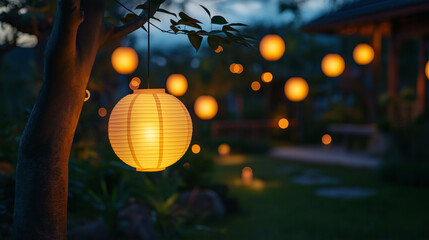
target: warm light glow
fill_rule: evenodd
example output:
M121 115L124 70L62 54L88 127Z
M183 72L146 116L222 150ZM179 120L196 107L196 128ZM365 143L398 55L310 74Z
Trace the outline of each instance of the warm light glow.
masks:
M219 155L224 156L229 155L230 153L230 146L227 144L221 144L220 146L219 144L218 151Z
M251 87L253 91L257 91L260 90L261 86L261 85L258 81L254 81L253 83L252 81Z
M429 61L428 61L425 68L426 77L429 79Z
M283 118L278 121L278 125L281 129L285 129L288 128L289 124L289 121L285 118Z
M372 62L374 58L375 54L374 50L373 49L370 45L366 44L358 44L354 49L353 53L353 57L356 63L360 65L366 65Z
M87 88L86 91L86 95L84 101L85 102L90 99L90 97L91 95L89 90Z
M242 177L242 181L243 185L251 185L253 181L253 172L252 168L248 167L244 167L242 170L241 177Z
M137 90L139 87L141 83L141 81L138 77L134 77L130 82L129 86L131 90Z
M198 154L201 150L201 147L197 144L193 144L191 149L194 154Z
M120 74L129 74L133 73L136 69L138 65L138 56L134 49L127 47L119 47L113 52L111 60L113 66L116 71Z
M198 97L194 105L194 111L197 116L201 119L205 120L209 120L216 116L216 115L218 111L218 105L216 101L212 96L204 95L199 97Z
M262 81L268 83L272 81L273 79L273 74L269 72L264 72L261 77Z
M324 134L322 137L322 143L325 145L329 145L332 141L332 137L328 134Z
M223 52L223 48L220 44L217 49L216 48L215 53L219 53Z
M302 78L296 77L291 77L285 84L284 90L286 96L290 101L297 102L304 100L307 96L309 91L309 87L306 81Z
M192 121L186 108L179 100L170 94L166 94L164 89L139 89L121 99L113 109L110 116L108 130L110 143L117 156L125 163L133 167L138 171L160 171L173 164L179 160L188 149L192 135Z
M342 74L345 68L345 63L343 59L340 55L336 54L327 54L322 60L321 66L322 70L326 76L331 77L337 77Z
M230 70L231 72L236 74L240 74L242 73L244 69L242 65L240 64L232 63L230 66Z
M259 48L260 48L260 52L263 58L269 61L276 61L280 59L283 55L285 51L285 44L283 40L280 36L276 35L267 35L261 40Z
M166 84L167 89L169 93L175 96L181 96L185 94L187 90L188 86L188 84L187 80L185 76L181 74L173 74L168 77Z
M104 108L99 108L98 112L99 116L104 117L107 115L107 110Z

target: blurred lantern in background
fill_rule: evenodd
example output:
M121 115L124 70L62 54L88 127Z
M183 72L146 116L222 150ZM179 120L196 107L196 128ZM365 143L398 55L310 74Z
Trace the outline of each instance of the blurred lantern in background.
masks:
M107 114L107 110L104 108L99 108L98 113L100 117L105 117Z
M185 76L181 74L173 74L169 76L166 83L166 87L169 93L175 96L181 96L185 94L187 90L188 86L188 84L187 80Z
M288 128L289 124L289 121L285 118L283 118L278 121L278 125L281 129L285 129Z
M218 151L219 155L222 156L226 156L230 154L230 146L227 144L221 144L220 146L219 144Z
M269 72L264 72L261 77L261 80L266 83L268 83L272 81L273 79L273 74Z
M322 137L322 143L325 145L329 145L332 141L332 137L328 134L324 134Z
M280 59L283 55L285 51L285 44L283 40L280 36L272 34L273 35L267 35L261 40L259 48L261 54L263 58L269 61L276 61Z
M188 149L192 136L192 121L186 108L179 100L170 94L166 94L164 89L139 89L121 99L113 109L110 116L108 130L110 143L117 156L124 162L133 167L138 171L153 172L162 170L178 161Z
M130 82L129 86L131 90L137 90L139 87L141 83L141 81L138 77L134 77Z
M215 53L219 53L223 52L223 48L220 44L217 49L216 48Z
M426 64L425 70L426 76L429 80L429 60Z
M343 59L340 55L336 54L327 54L322 60L321 67L324 74L329 77L337 77L342 74L345 68L345 63Z
M297 77L293 77L286 81L284 89L285 95L290 101L297 102L304 100L307 96L309 91L309 87L307 83L303 78Z
M89 100L91 95L89 90L87 88L85 92L86 92L86 95L84 101L85 102Z
M354 49L353 53L353 57L356 63L360 65L366 65L372 62L374 58L375 54L374 50L373 49L370 45L366 44L358 44Z
M120 74L129 74L133 73L136 69L138 65L138 56L134 49L127 47L118 47L113 53L111 59L112 65L115 70Z
M240 74L242 73L244 69L242 65L240 64L232 63L230 66L230 70L231 72L236 74Z
M253 81L251 85L251 89L254 91L256 91L260 90L261 86L261 84L257 81Z
M253 172L252 168L248 167L244 167L242 170L241 177L242 177L242 181L243 185L251 185L253 181Z
M194 105L194 111L195 113L200 119L205 120L209 120L216 116L218 109L218 105L216 101L212 96L204 95L199 97L198 97Z
M197 144L193 144L191 149L194 154L198 154L201 150L201 147Z

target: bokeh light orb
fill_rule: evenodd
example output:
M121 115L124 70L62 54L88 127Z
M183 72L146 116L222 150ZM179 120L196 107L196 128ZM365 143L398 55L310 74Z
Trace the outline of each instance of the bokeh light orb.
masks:
M129 74L133 73L136 69L138 65L138 56L135 50L131 48L127 47L118 47L112 54L111 61L112 65L116 72L120 74Z
M194 111L195 113L200 119L205 120L209 120L215 117L218 111L218 105L216 99L211 96L205 95L201 95L203 96L198 97L194 104Z
M273 79L273 74L269 72L264 72L261 76L261 80L266 83L268 83L272 81Z
M322 59L321 66L322 70L325 75L329 77L337 77L343 73L345 68L345 64L344 60L340 55L336 54L328 54Z
M253 181L253 171L251 167L245 167L242 169L241 178L242 176L242 181L243 185L251 185Z
M166 87L169 93L175 96L183 96L186 92L188 88L188 84L187 80L185 76L181 74L173 74L169 76L166 83Z
M353 53L353 57L355 62L360 65L367 65L373 61L375 54L374 50L370 45L366 44L358 44L354 49Z
M269 61L276 61L280 59L283 55L285 51L285 45L284 41L280 36L273 34L269 35L266 35L261 41L259 47L260 52L263 58Z
M426 76L429 80L429 60L426 64L425 69Z
M261 87L261 84L257 81L253 81L251 84L251 89L254 91L259 91Z
M84 99L84 103L85 102L89 100L91 95L89 90L87 88L85 92L86 94L86 95Z
M219 53L223 52L223 48L220 44L215 51L215 53Z
M293 77L286 81L284 88L285 95L290 101L297 102L304 100L307 96L309 91L309 87L307 83L303 78L297 77Z
M198 154L201 150L201 147L197 144L193 144L191 148L191 149L194 154Z
M325 145L329 145L332 141L332 137L328 134L325 134L321 137L323 138L321 139L323 144Z
M289 121L285 118L283 118L278 121L278 125L281 129L285 129L288 128L289 124Z
M219 155L224 156L229 155L230 153L231 148L230 147L228 144L221 144L220 146L219 144L218 151Z
M104 107L100 108L99 107L98 113L100 117L105 117L107 115L107 111L106 108L102 108Z
M134 77L134 79L133 77L129 84L130 89L133 90L137 90L139 87L141 83L141 81L138 77Z

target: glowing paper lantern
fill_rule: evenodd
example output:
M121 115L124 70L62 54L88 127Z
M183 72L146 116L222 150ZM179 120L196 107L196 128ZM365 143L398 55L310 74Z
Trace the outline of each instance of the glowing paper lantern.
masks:
M186 107L176 98L170 94L166 94L164 89L139 89L121 99L114 108L110 116L108 130L110 143L117 156L124 162L133 167L138 171L146 171L148 172L161 171L178 161L188 149L192 135L192 122Z
M269 72L264 72L261 77L261 80L264 82L268 83L272 81L273 79L273 74Z
M322 60L321 66L322 70L326 76L331 77L336 77L342 74L345 68L345 63L343 59L340 55L336 54L327 54Z
M260 90L261 86L261 85L258 81L254 81L253 83L252 81L251 87L253 91L257 91Z
M366 44L358 44L354 49L353 53L353 57L356 63L360 65L366 65L372 62L374 58L375 54L374 50L373 49L370 45Z
M242 170L242 174L241 174L243 185L251 185L253 181L253 172L252 168L248 167L244 167Z
M213 118L217 113L218 109L218 105L216 101L212 96L204 95L199 97L198 97L194 105L194 111L197 116L201 119L205 120L209 120Z
M425 70L426 76L429 80L429 61L428 61L425 67Z
M288 128L289 124L289 121L285 118L283 118L278 121L278 125L281 129L285 129Z
M272 34L274 35L268 35L263 38L260 43L259 49L261 54L263 58L269 61L276 61L280 59L283 55L285 51L285 44L283 40L280 36L276 35Z
M223 47L219 45L217 49L216 48L215 53L219 53L223 52Z
M181 74L173 74L168 77L166 84L167 89L169 93L175 96L181 96L185 94L187 90L188 86L188 84L187 80L185 76Z
M113 53L111 59L112 65L116 71L120 74L129 74L133 73L136 69L138 65L138 56L134 49L127 47L118 47Z
M219 155L224 156L229 155L230 153L230 146L227 144L221 144L220 146L219 144L218 151Z
M104 108L99 108L98 112L99 116L104 117L107 115L107 110Z
M324 134L322 137L322 143L325 145L329 145L332 141L332 137L328 134Z
M296 77L291 77L285 84L284 90L286 96L290 101L297 102L304 100L307 96L309 91L309 87L306 81L302 78Z
M85 103L88 99L89 101L89 99L91 95L89 90L87 88L86 90L86 95L84 101Z
M191 149L194 154L198 154L201 150L201 147L197 144L193 144Z

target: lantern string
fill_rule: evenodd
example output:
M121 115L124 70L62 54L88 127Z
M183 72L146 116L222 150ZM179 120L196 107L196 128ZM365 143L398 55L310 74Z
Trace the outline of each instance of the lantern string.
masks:
M151 0L149 0L148 3L148 7L149 11L148 16L148 42L147 63L147 87L149 90L150 86L150 26L151 8Z

